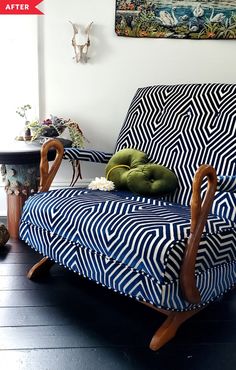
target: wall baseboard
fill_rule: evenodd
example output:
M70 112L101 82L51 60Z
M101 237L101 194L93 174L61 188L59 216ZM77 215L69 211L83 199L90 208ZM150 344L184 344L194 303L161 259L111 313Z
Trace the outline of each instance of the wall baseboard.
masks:
M7 217L5 216L0 216L0 223L3 223L5 226L7 223Z
M6 217L7 213L6 207L7 207L6 199L5 188L4 188L5 186L3 182L1 180L0 182L0 217Z
M0 217L6 217L7 215L6 194L5 196L5 194L4 183L0 182ZM62 181L58 182L54 182L51 187L51 190L64 188L69 187L70 183L66 181L60 182ZM81 179L83 180L79 180L76 184L75 187L83 188L87 188L89 183L93 180L91 179Z
M69 187L70 186L70 182L65 181L61 182L61 181L59 182L53 182L53 183L50 189L54 189L61 188ZM89 183L93 180L91 179L81 179L83 180L78 180L74 187L85 188L87 188Z

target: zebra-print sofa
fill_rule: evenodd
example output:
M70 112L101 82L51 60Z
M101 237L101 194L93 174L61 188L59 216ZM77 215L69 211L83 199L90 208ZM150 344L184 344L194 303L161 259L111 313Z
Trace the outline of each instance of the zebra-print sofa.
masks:
M135 148L148 154L150 161L162 164L173 170L178 177L179 188L173 195L160 198L149 198L122 191L105 192L88 190L77 187L47 191L60 163L60 153L56 159L57 166L47 173L46 154L50 146L56 147L57 151L63 151L55 141L46 143L42 153L41 174L41 192L29 198L25 205L20 226L20 237L29 245L41 253L45 258L30 271L29 277L50 266L52 260L115 291L147 304L167 315L167 319L153 337L150 346L154 350L159 348L175 335L179 325L212 301L216 300L234 286L236 281L236 213L235 209L236 191L235 166L236 85L216 84L188 84L190 85L154 86L138 89L132 101L117 141L115 152L125 148ZM64 158L106 163L113 154L86 150L67 148L64 152ZM212 195L202 206L199 192L201 181L206 174L208 178ZM190 204L194 176L194 201ZM214 168L218 177L217 189L214 174ZM211 166L203 166L195 173L201 164L206 164ZM203 182L202 191L207 188Z

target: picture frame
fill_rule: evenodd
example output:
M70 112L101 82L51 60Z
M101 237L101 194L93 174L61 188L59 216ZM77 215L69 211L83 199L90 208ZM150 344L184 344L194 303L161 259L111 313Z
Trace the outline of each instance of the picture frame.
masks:
M206 0L202 1L194 0L189 1L185 0L116 0L116 13L115 28L117 35L121 36L132 37L170 38L181 39L193 39L197 40L212 39L236 39L236 1L216 0Z

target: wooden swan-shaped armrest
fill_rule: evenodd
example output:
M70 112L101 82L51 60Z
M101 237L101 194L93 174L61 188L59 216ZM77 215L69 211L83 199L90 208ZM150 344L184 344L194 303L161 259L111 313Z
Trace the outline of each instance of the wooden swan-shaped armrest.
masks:
M48 191L55 176L60 166L63 156L64 152L64 148L62 143L58 140L54 139L49 139L49 140L45 142L42 146L41 151L40 172L40 182L39 191L41 192ZM56 156L50 170L49 169L49 164L47 156L48 155L48 151L53 148L56 150Z
M201 239L202 233L210 210L212 205L217 185L217 178L215 170L212 166L206 165L204 164L199 167L195 174L193 182L193 192L191 202L191 224L190 235L187 242L185 253L180 273L180 283L183 296L190 303L197 304L201 302L201 297L196 285L195 266L199 243ZM208 181L208 187L203 202L201 200L201 185L204 177L207 177Z

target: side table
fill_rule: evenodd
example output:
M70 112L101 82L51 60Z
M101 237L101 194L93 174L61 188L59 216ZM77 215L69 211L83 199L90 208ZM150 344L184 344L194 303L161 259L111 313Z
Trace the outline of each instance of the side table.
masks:
M5 188L7 195L7 225L11 238L18 239L18 231L22 208L27 198L34 193L38 191L39 181L39 168L41 144L34 142L15 141L13 140L5 142L0 141L0 160L2 177L5 184ZM48 160L54 160L56 152L52 149L48 154Z

